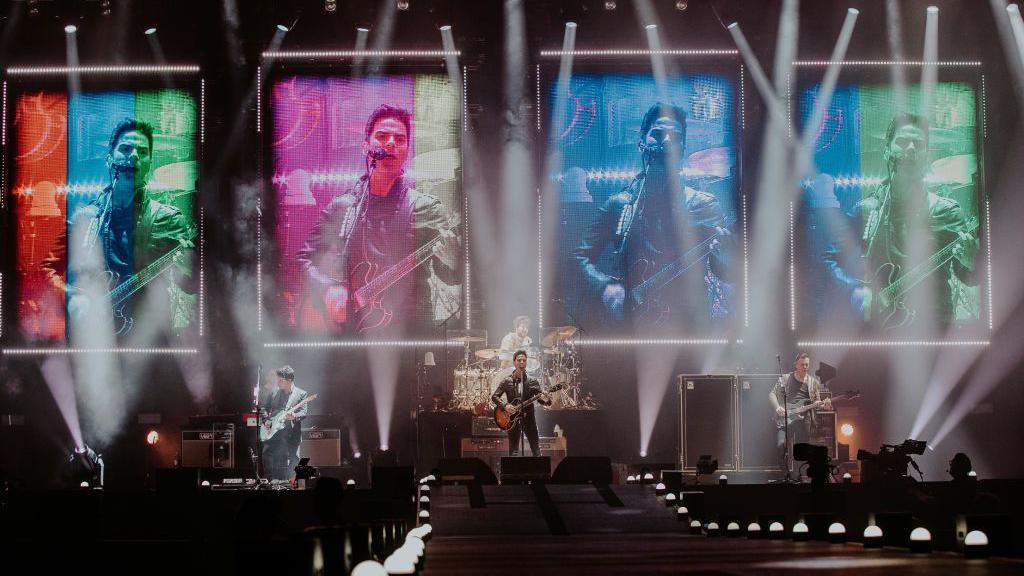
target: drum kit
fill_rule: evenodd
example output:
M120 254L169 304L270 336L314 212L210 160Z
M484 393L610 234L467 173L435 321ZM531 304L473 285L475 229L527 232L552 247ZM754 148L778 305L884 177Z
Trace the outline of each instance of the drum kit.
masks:
M541 382L544 389L554 388L558 383L564 386L552 395L552 403L547 409L573 409L594 408L591 396L581 393L581 362L572 339L578 330L574 325L548 328L541 340L542 347L528 345L521 348L527 352L527 374ZM472 349L486 342L482 336L463 336L452 339L464 345L463 361L454 369L454 383L448 410L467 410L480 417L490 412L491 395L501 382L513 373L512 357L515 351L492 348Z

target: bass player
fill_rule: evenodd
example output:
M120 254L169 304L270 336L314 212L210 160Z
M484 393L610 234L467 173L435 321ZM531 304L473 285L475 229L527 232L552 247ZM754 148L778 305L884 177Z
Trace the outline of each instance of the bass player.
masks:
M789 452L794 444L807 441L815 425L813 412L805 413L798 417L791 416L787 413L797 407L813 404L824 410L832 410L831 398L822 398L823 387L820 380L809 372L811 361L809 355L801 352L796 356L793 371L781 376L769 394L769 401L774 410L777 421L781 424L777 432L777 446L780 468L785 475L789 477ZM788 415L792 421L786 426L785 419ZM787 447L787 427L789 440Z

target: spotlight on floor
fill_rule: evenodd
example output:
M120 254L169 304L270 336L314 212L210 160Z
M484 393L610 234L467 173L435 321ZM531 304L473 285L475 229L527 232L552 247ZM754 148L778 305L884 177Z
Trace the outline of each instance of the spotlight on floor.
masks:
M642 449L639 453L640 457L642 458L646 458L647 456L647 452L643 450Z
M277 30L281 32L286 33L290 30L289 29L286 25L282 24L277 24L276 26Z
M923 527L917 527L912 530L910 534L910 551L916 553L927 553L931 551L932 539L930 531Z
M148 27L144 32L145 35L150 36L154 35L157 31L157 27Z
M158 431L154 430L150 430L146 435L145 439L147 444L151 446L156 445L159 441L160 437Z
M76 32L77 30L77 26L73 24L69 24L64 27L64 31L68 34L72 34Z

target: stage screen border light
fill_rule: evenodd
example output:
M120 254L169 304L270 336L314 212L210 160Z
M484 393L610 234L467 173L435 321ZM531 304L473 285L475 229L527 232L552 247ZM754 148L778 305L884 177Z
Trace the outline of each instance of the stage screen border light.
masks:
M255 129L261 147L258 175L260 187L256 210L257 232L257 303L257 332L264 334L263 243L263 201L271 193L265 173L273 164L273 160L265 149L264 135L264 107L270 108L269 95L264 102L263 83L273 77L278 77L285 74L331 76L349 75L355 62L376 57L384 62L381 76L406 72L417 74L419 68L438 62L444 63L446 58L461 56L461 50L401 49L397 50L335 50L265 51L261 53L261 64L257 69L257 119ZM297 334L296 339L268 341L263 342L264 349L317 349L340 348L462 346L461 342L426 338L390 339L357 339L350 337L322 340L301 340ZM470 260L472 241L469 196L463 181L461 214L463 229L463 322L461 328L472 330L474 320L470 304L472 291ZM465 134L469 132L467 86L472 68L460 63L461 101L458 109L461 116L460 158L465 141Z
M548 49L539 51L539 59L544 61L535 64L535 123L538 139L542 141L546 102L543 102L542 75L552 83L556 81L559 60L564 56L572 56L574 64L581 62L586 64L588 73L637 73L651 67L650 56L655 55L677 58L695 59L696 64L704 69L712 69L723 59L728 63L714 69L716 73L728 76L733 80L738 102L734 105L733 120L737 179L734 206L742 232L741 244L743 253L742 276L742 309L742 323L738 316L730 320L729 329L734 331L749 328L749 226L747 208L748 201L743 168L745 143L744 138L746 113L745 82L746 70L737 49L658 49L576 49L572 50ZM724 337L692 338L611 338L580 338L574 342L579 346L601 346L606 345L629 346L666 345L689 346L741 344L743 340ZM545 264L542 254L544 244L542 207L544 203L543 193L537 189L538 218L538 325L544 326L545 309L543 272ZM543 158L547 151L545 146L538 146L538 153L542 158L540 165L544 165ZM635 65L634 69L626 70L628 65Z
M31 78L66 77L73 74L83 78L96 77L105 90L134 89L124 86L123 79L107 79L112 75L117 76L162 78L171 77L193 77L193 81L198 81L198 85L185 88L196 96L200 124L198 137L195 143L198 180L202 183L202 171L205 137L205 79L198 64L182 63L161 65L137 64L94 64L74 66L56 65L12 65L5 68L0 101L0 205L0 212L6 211L8 151L7 132L8 83L13 79L22 82L31 82ZM187 355L199 353L197 347L126 347L98 348L63 346L4 346L0 350L3 355L42 356L53 354L122 354ZM205 314L205 221L202 207L197 199L195 204L198 231L197 246L199 274L197 322L198 326L197 345L204 338ZM4 342L5 311L2 305L4 276L0 273L0 343Z
M942 82L959 81L970 83L974 88L977 105L977 119L975 152L978 158L979 188L977 195L979 218L984 229L979 231L979 250L977 264L985 267L984 274L979 274L979 279L984 278L985 287L979 287L984 293L980 322L987 325L989 335L994 330L993 306L992 260L990 202L991 198L985 182L985 144L987 133L986 80L982 62L977 60L846 60L835 62L827 60L797 60L792 63L800 75L800 69L824 68L836 64L844 68L871 70L857 74L849 84L885 86L885 81L870 82L865 80L866 74L878 74L877 68L903 67L913 69L934 65L938 68L971 69L978 71L970 79L942 80ZM790 328L797 340L797 347L833 347L848 348L865 347L984 347L989 345L989 339L975 337L978 333L939 340L880 338L878 333L862 340L846 336L800 335L796 314L796 271L794 238L795 222L791 206L790 225L790 263L789 284ZM797 111L793 90L787 93L787 107L791 120ZM821 83L813 81L800 83L795 79L790 88L809 87ZM789 128L792 139L794 126L791 121ZM840 84L844 84L844 77L840 76Z

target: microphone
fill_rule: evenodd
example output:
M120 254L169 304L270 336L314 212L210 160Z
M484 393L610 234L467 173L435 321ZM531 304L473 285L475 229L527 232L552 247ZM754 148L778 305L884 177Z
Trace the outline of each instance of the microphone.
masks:
M395 156L389 153L382 147L375 147L370 149L367 153L369 157L375 160L378 160L389 157L393 157Z

